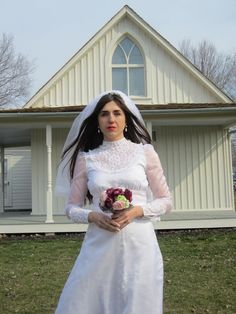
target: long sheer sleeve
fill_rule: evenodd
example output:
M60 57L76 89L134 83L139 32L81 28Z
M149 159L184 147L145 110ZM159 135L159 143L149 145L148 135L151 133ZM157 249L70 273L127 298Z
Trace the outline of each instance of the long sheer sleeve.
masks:
M153 195L153 200L142 206L144 214L144 217L151 218L158 218L159 216L168 212L172 209L172 200L170 191L166 181L158 154L155 151L152 145L146 144L144 148L146 159L146 174L149 184L151 190Z
M83 208L84 203L87 191L87 178L86 165L86 161L83 155L79 155L77 159L74 171L74 176L71 184L71 188L67 203L65 209L66 214L69 219L76 223L88 223L88 215L91 211L91 210Z

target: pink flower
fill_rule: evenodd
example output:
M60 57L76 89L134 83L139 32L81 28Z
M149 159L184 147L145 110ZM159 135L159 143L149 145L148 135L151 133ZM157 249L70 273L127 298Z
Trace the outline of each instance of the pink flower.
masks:
M128 208L133 204L131 204L132 198L132 193L131 191L127 189L123 190L124 189L118 187L116 188L109 188L101 193L100 198L100 206L103 211L122 210Z
M126 203L123 201L115 201L112 206L113 210L122 210L126 207Z

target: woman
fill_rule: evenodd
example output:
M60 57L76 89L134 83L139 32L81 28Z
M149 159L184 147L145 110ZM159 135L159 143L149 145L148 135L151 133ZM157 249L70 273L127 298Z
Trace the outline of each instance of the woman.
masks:
M172 208L171 197L158 156L150 142L151 140L139 111L132 101L120 91L114 91L109 93L103 93L85 107L84 111L77 117L73 124L64 147L63 158L59 168L57 180L57 193L69 194L66 210L67 215L74 223L85 223L89 224L80 252L61 295L56 313L71 314L79 313L84 314L157 314L162 313L163 289L163 261L151 220L157 219ZM110 187L115 188L129 189L132 193L132 207L112 214L103 213L99 205L101 193ZM84 202L86 195L93 202L89 209L84 209ZM152 200L148 199L150 189L152 193ZM69 176L64 175L69 172Z

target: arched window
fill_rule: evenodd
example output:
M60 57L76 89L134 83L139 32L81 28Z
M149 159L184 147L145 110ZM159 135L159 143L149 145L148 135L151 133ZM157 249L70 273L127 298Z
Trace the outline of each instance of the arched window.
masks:
M144 59L142 54L140 50L135 43L127 37L120 42L114 52L112 59L112 88L123 91L125 93L130 96L145 96L145 90L144 83L145 85L144 72Z

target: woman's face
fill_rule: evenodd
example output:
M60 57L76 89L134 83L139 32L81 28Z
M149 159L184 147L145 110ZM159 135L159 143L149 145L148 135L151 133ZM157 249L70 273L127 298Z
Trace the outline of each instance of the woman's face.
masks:
M124 137L123 133L126 123L125 114L123 110L117 105L115 101L110 101L103 107L98 116L98 124L100 129L103 134L104 138L104 140L109 141L115 141L120 139Z

